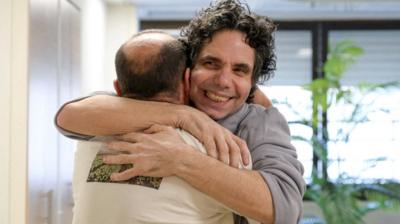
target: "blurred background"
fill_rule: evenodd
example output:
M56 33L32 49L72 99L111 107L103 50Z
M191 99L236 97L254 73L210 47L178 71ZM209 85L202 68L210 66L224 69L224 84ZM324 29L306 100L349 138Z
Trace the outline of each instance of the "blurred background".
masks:
M400 121L400 0L248 0L249 8L257 13L272 18L278 26L276 41L277 69L273 78L262 83L260 87L272 100L288 120L299 157L305 167L305 178L308 184L303 223L400 223ZM163 29L178 36L180 28L188 23L198 10L209 5L209 0L10 0L0 0L0 98L2 106L0 113L0 156L3 160L0 166L0 223L70 223L72 215L71 183L74 149L74 142L58 134L53 123L53 118L58 108L66 101L99 90L113 90L111 82L115 79L114 60L115 52L132 34L144 29L154 28Z

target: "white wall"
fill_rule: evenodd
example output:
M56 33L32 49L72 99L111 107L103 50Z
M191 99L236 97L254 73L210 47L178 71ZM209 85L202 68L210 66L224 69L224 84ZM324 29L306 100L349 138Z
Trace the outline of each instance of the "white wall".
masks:
M51 210L52 202L58 198L54 195L58 172L57 164L58 138L52 120L59 103L58 66L59 68L58 33L61 26L59 18L59 7L68 0L1 0L0 5L0 102L2 106L0 113L0 157L2 161L0 165L0 214L0 223L5 224L42 223L53 223L52 214L58 214L58 210Z
M115 74L114 61L115 54L121 44L138 31L138 22L136 10L134 6L124 4L120 5L107 5L104 1L98 0L84 0L82 3L82 94L88 94L92 92L101 90L114 91L112 83L116 76Z
M101 90L105 88L104 71L104 65L106 25L106 2L99 0L84 0L82 3L81 13L82 17L82 30L81 34L82 42L82 77L81 81L82 85L82 93L87 94L97 90Z
M1 0L0 5L0 83L0 103L3 107L0 111L0 158L2 158L0 165L0 223L9 223L18 224L26 223L27 205L26 207L27 197L26 191L27 185L27 98L28 70L27 66L28 50L28 10L29 4L28 0Z
M72 167L73 149L72 141L61 137L54 125L53 119L57 110L62 103L76 96L75 86L79 85L80 71L80 14L79 7L66 0L30 0L29 23L30 23L29 42L29 107L28 144L29 152L28 169L29 177L28 181L29 187L29 223L71 223L68 220L71 215L71 193L70 187Z
M128 40L132 35L138 32L138 22L136 8L131 5L108 5L107 8L106 36L105 63L104 72L105 70L105 77L104 81L107 88L113 90L112 81L116 79L116 75L114 63L115 55L121 44Z
M58 107L66 101L81 95L80 90L81 64L81 33L80 29L81 25L80 12L77 8L68 1L62 0L59 8L60 12L59 35L59 70L57 80L58 78ZM56 209L55 213L55 223L60 224L71 224L72 220L72 208L73 204L72 193L72 186L71 182L73 169L73 162L75 145L75 141L66 138L58 134L58 153L57 164L58 168L57 179L57 187L56 194L54 198L57 204L53 204Z
M0 114L0 156L3 160L0 164L0 217L0 223L64 223L68 212L59 208L64 209L71 205L71 201L67 206L59 203L68 203L68 195L57 195L68 191L59 182L65 183L64 174L69 172L68 168L58 167L66 154L72 152L72 148L60 146L60 139L54 128L52 118L58 106L70 96L77 93L74 89L70 90L64 85L83 81L80 95L97 90L111 89L114 77L113 60L117 47L137 30L137 22L135 8L131 6L126 7L120 6L108 6L101 0L90 0L74 1L82 10L82 35L78 37L82 42L82 54L83 76L66 78L64 74L71 73L75 74L79 69L69 68L68 64L77 58L75 51L70 49L70 44L75 45L77 40L72 37L64 38L70 33L61 27L71 27L65 19L75 20L77 16L64 6L69 5L67 0L1 0L0 5L0 100L2 107ZM65 58L65 50L68 50L67 56L73 59ZM28 115L29 117L29 136L28 133ZM28 160L28 143L29 145L29 163ZM106 67L110 72L105 72Z

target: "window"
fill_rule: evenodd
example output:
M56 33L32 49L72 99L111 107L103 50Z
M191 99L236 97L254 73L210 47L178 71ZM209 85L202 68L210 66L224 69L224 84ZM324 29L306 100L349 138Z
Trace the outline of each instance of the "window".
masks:
M328 176L334 181L341 175L363 181L382 180L400 181L400 173L396 172L400 167L400 134L400 88L396 87L378 91L367 95L359 92L353 97L363 102L367 111L366 120L357 125L353 122L349 122L344 119L350 115L353 105L337 105L331 108L327 115L328 120L327 127L330 134L327 148L329 156ZM274 100L277 107L285 116L289 122L293 138L293 143L297 148L299 157L305 168L305 177L307 181L311 182L312 156L312 147L307 142L296 140L296 136L301 136L309 140L312 135L312 129L295 123L303 118L310 119L312 113L311 109L310 92L304 90L301 86L310 82L313 76L312 61L313 57L321 58L321 49L312 49L312 32L317 32L314 28L309 31L292 31L287 29L283 31L278 31L276 37L277 68L275 77L266 83L261 88L268 96ZM342 40L352 40L364 50L364 54L357 60L356 64L347 71L341 81L345 87L357 92L355 86L361 82L365 82L379 84L396 81L400 81L400 29L376 30L372 29L352 30L347 26L342 30L330 30L326 28L321 29L326 33L326 42L334 45ZM347 141L338 140L344 133L350 133Z
M379 179L400 181L400 173L396 171L400 169L400 131L400 88L390 88L369 94L358 93L355 97L364 103L364 109L368 111L366 115L367 120L355 126L355 122L345 122L344 118L349 117L354 105L337 105L328 114L328 125L329 133L333 133L332 139L339 137L335 133L342 131L351 133L347 142L340 141L338 142L330 141L328 145L331 163L328 171L330 177L337 178L340 173L356 178L360 178L366 181ZM329 33L329 41L334 44L341 40L348 39L354 41L363 49L364 53L353 67L342 77L343 85L347 85L349 89L357 90L354 88L359 82L380 83L400 81L400 30L373 30L347 31L333 31Z
M285 31L277 31L276 36L277 69L273 78L259 88L270 97L281 112L289 122L301 120L304 116L311 117L311 101L308 100L311 96L309 92L302 89L301 86L312 81L312 61L311 32L307 30L295 31L283 30ZM294 140L293 144L298 151L298 155L305 168L305 177L307 181L311 181L312 157L312 147L303 141ZM292 136L302 136L311 138L312 130L301 125L291 124L290 127ZM297 108L295 111L290 107Z

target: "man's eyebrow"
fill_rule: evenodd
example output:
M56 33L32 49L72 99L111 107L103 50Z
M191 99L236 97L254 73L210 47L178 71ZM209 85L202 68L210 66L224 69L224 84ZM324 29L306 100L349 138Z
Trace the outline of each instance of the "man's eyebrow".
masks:
M206 55L201 57L198 59L202 61L209 60L215 61L217 62L221 62L221 60L217 57L210 55Z
M211 55L206 55L201 57L200 56L199 61L202 62L208 60L214 61L215 62L220 63L223 61L219 58ZM243 62L244 63L240 63L234 64L234 67L237 68L241 69L247 72L250 71L251 71L252 67L250 64Z
M247 72L251 70L251 66L249 64L245 63L239 63L234 65L235 67L243 70Z

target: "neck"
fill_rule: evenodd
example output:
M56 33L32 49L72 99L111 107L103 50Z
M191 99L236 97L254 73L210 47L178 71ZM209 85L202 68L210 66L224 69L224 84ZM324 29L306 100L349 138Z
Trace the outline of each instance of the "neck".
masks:
M184 104L184 102L180 102L183 100L180 100L178 96L175 96L172 94L159 93L152 97L146 98L141 97L134 94L126 94L122 96L124 97L131 98L141 100L150 101L165 102L175 104Z

